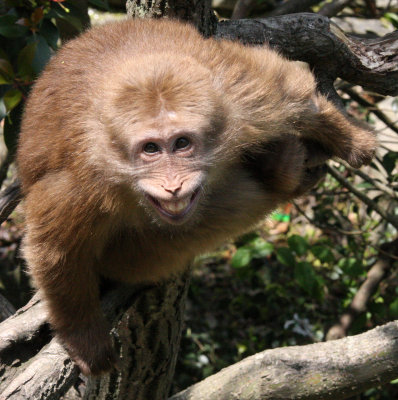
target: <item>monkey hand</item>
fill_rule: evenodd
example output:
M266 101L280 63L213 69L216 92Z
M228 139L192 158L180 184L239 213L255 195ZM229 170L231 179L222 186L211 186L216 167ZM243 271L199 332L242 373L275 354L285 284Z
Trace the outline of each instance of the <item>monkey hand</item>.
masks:
M110 371L116 364L118 359L112 344L108 331L103 327L94 327L90 326L85 328L78 328L71 332L59 334L63 344L72 359L80 369L83 374L87 376L92 375L96 376Z

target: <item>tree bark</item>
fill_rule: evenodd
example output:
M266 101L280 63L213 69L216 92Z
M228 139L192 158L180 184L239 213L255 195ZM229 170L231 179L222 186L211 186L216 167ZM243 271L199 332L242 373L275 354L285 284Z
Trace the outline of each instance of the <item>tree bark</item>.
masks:
M303 13L263 19L238 20L222 21L217 26L215 37L232 40L238 40L246 44L257 45L267 44L271 47L276 49L288 58L309 63L315 72L319 71L322 76L329 78L328 87L322 91L332 90L329 84L339 77L355 85L360 85L365 89L381 94L394 96L398 94L398 30L379 39L365 39L348 36L327 18L317 14Z
M190 0L127 0L126 6L128 16L134 18L156 18L165 17L178 19L193 23L204 36L207 37L213 35L217 25L217 19L211 7L211 0L204 0L200 1Z
M174 396L169 400L229 400L235 398L240 400L277 399L344 399L376 385L386 383L398 376L398 320L362 334L334 341L303 346L294 346L264 351L231 366ZM181 300L186 294L189 281L184 278L164 287L139 288L119 287L106 295L103 302L108 318L114 315L116 319L113 334L121 357L120 370L102 378L89 380L85 399L115 399L154 400L166 398L174 367L181 331L172 327L181 324L183 312ZM0 325L0 400L59 399L77 379L78 371L56 339L52 339L46 320L46 310L36 296L28 305ZM122 312L127 307L127 313Z
M186 273L161 285L146 287L118 286L105 295L103 301L103 308L107 318L113 322L112 336L120 358L119 369L101 378L88 378L85 398L98 400L107 399L163 400L169 391L175 366L180 341L184 307L190 274L189 269ZM57 399L67 391L77 379L79 372L60 343L51 336L45 307L37 294L28 304L14 315L0 324L0 400Z
M118 371L114 371L100 378L89 378L84 399L109 400L123 400L127 399L142 400L163 400L169 391L173 376L179 348L184 312L186 294L188 289L190 272L188 271L174 280L169 281L157 286L136 291L128 290L130 295L124 305L117 312L113 331L115 346L119 354L120 360ZM113 296L119 297L119 292L114 292Z
M360 393L371 387L388 382L398 376L398 320L362 334L334 341L301 346L295 346L264 351L243 360L235 364L173 396L168 400L257 400L261 399L274 400L296 399L294 400L337 399L342 400Z

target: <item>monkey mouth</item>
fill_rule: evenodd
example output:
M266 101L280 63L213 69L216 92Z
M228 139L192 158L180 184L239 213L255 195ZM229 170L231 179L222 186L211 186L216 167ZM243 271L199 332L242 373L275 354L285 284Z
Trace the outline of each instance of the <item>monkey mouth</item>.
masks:
M168 222L174 224L182 224L190 216L194 209L199 197L199 188L193 192L191 196L183 198L184 199L166 201L164 200L157 199L149 195L148 198L152 204L158 212L161 217Z

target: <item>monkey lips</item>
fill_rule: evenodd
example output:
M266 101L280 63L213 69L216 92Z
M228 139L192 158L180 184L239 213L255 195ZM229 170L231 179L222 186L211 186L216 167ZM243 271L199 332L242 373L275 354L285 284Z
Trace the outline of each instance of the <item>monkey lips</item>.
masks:
M163 200L157 199L149 195L146 196L150 202L158 213L161 218L167 222L171 224L178 225L182 224L187 221L187 220L193 212L198 202L199 194L200 190L197 189L189 196L176 200Z

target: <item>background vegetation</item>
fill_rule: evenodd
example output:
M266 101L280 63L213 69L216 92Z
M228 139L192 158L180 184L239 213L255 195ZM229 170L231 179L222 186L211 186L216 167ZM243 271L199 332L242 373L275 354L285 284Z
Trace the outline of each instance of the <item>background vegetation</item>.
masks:
M334 160L329 165L329 175L309 195L293 204L287 204L266 219L258 230L196 261L187 304L186 322L173 390L177 391L247 356L268 348L320 341L346 334L355 334L394 319L398 319L398 238L398 100L365 92L344 82L336 82L349 112L373 125L380 136L380 150L372 165L358 172ZM12 0L0 5L0 109L5 147L1 153L0 182L4 187L15 178L13 160L23 105L33 82L53 53L73 31L82 31L88 22L87 10L79 1ZM23 218L19 209L0 228L0 292L17 308L23 305L32 294L18 252L19 243L23 230ZM341 1L346 5L338 11L342 25L355 16L354 30L369 37L398 28L398 3L394 1ZM398 380L385 387L369 390L358 399L398 399ZM287 2L277 1L252 2L244 12L250 16L271 14ZM99 17L99 10L110 9L104 0L90 0L91 14ZM230 17L233 12L232 5L224 2L216 5L220 17ZM312 11L321 11L335 2L313 1ZM115 1L112 5L114 11L123 4ZM374 270L381 273L372 280Z

